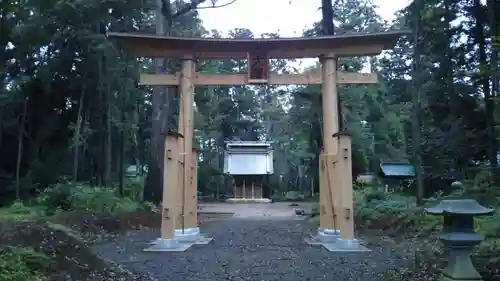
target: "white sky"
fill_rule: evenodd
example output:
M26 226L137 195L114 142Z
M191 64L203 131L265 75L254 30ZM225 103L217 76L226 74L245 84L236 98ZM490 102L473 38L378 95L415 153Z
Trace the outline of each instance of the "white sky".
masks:
M321 0L238 0L226 7L211 9L200 9L199 13L204 25L208 30L215 29L222 32L226 35L228 30L236 28L249 28L257 38L263 33L277 32L283 37L297 37L301 36L304 29L311 27L313 23L319 21L321 17L320 11L318 10L321 5ZM379 7L377 11L383 18L389 21L394 19L394 13L409 4L409 0L372 0L375 5ZM218 5L230 2L230 0L217 0Z
M199 9L198 11L203 23L204 27L209 30L215 29L222 32L223 36L227 36L227 32L236 28L249 28L257 38L264 33L279 33L281 37L300 37L304 29L312 27L313 23L321 20L321 13L319 9L321 5L321 0L236 0L236 2L224 7L212 9ZM372 0L377 7L377 12L384 20L391 21L395 18L394 13L408 5L411 0ZM302 59L290 64L299 71L316 63L318 59ZM233 0L216 0L217 5L231 2ZM364 73L370 69L363 69Z

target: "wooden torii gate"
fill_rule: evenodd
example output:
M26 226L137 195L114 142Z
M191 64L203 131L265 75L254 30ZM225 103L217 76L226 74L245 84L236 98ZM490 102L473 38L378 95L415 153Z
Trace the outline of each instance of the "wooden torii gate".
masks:
M196 159L192 150L193 144L193 110L195 85L243 85L248 84L269 85L322 84L323 130L324 151L321 156L320 177L320 227L318 233L318 241L328 243L342 240L349 247L355 244L352 190L351 151L350 137L339 131L338 95L337 84L366 84L377 83L377 74L357 73L337 71L336 59L340 57L371 56L380 54L383 50L392 49L400 37L407 32L399 31L376 33L358 33L323 37L301 38L251 39L177 38L148 34L108 33L108 37L116 39L131 53L138 57L167 57L181 60L181 71L173 74L140 74L140 84L153 86L168 85L179 86L181 99L178 132L183 136L179 142L180 165L169 165L170 171L166 171L163 189L173 191L168 185L178 180L169 180L179 176L179 182L176 192L177 202L185 202L180 206L169 206L173 201L163 202L164 213L175 209L176 216L164 215L164 224L169 226L162 231L162 239L174 239L178 231L198 229L197 216L197 193L196 182L192 180L195 173ZM320 71L302 74L276 74L270 72L269 59L316 58L320 58L322 66ZM195 60L229 60L227 59L248 60L248 72L243 74L205 74L195 71ZM180 172L171 170L175 167L181 167ZM340 229L340 240L337 234Z

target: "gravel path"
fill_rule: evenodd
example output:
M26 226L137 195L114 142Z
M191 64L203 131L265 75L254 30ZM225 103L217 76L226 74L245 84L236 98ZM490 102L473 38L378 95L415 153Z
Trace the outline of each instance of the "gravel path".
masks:
M159 236L157 232L146 230L131 232L116 241L97 245L92 249L103 258L120 264L132 271L164 281L199 281L248 280L256 281L271 280L303 281L307 280L368 281L386 280L379 273L396 266L402 266L405 262L403 258L395 253L391 244L384 242L369 246L372 252L366 253L353 253L329 252L321 246L310 246L304 242L304 238L312 233L312 225L305 221L291 220L253 220L233 218L209 223L201 228L206 236L215 237L209 245L194 245L185 252L152 253L141 251L147 246L147 242Z

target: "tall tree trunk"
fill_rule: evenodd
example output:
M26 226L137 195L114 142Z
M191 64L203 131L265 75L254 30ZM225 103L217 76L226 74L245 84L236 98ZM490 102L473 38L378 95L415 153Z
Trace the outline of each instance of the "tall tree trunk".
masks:
M421 157L421 136L420 113L421 100L420 99L420 54L419 38L420 14L424 4L422 0L415 0L411 5L412 23L414 47L412 70L412 81L413 85L412 96L412 102L413 106L412 111L413 116L412 125L413 159L416 172L416 186L417 190L416 195L417 206L421 206L423 203L424 191L422 162Z
M98 133L96 135L97 140L98 144L97 145L99 149L97 154L94 154L94 161L96 177L96 185L105 185L106 183L105 171L106 161L105 139L106 125L106 96L104 88L104 83L103 58L99 57L97 60L98 76L97 90L99 94L99 98L98 103L96 106L97 107L94 111L95 117L98 121L95 129Z
M489 98L491 115L491 127L490 132L493 136L490 141L491 150L495 149L495 157L490 160L493 171L496 186L500 185L500 173L498 170L498 146L495 128L496 126L494 117L495 113L495 100L500 91L500 79L499 75L500 69L499 61L500 49L500 20L497 12L500 11L500 2L497 0L488 0L487 3L489 22L490 22L492 37L493 35L492 42L493 42L490 65L490 77L492 86L492 90ZM487 118L490 118L488 115Z
M124 196L124 188L125 166L125 141L126 143L125 136L126 108L126 99L125 95L128 93L127 89L126 85L121 94L121 107L120 105L121 112L121 120L120 143L119 166L119 192L120 196Z
M81 93L79 101L79 105L77 115L77 123L76 121L73 137L73 159L72 182L74 185L78 180L79 157L79 154L82 137L81 136L81 132L83 120L82 110L83 108L83 103L86 89L86 85L84 84L81 90Z
M451 101L450 108L450 112L451 118L449 118L449 133L453 139L460 139L453 136L460 136L462 131L460 109L460 101L455 90L454 79L454 68L452 59L453 55L452 53L453 35L452 27L451 23L453 19L452 0L445 0L444 3L445 13L444 18L446 25L446 43L445 57L444 55L441 69L443 72L443 76L445 83L446 92L449 96ZM460 146L457 141L453 141L451 148L453 155L453 167L455 171L454 176L457 178L462 178L461 174L461 155Z
M147 178L143 196L145 200L158 204L161 200L163 180L162 176L163 174L162 168L163 164L163 150L164 142L162 136L162 114L164 103L165 87L161 86L156 86L153 88L152 101L152 124L153 130L150 151L150 155ZM167 28L165 23L164 12L165 8L162 0L156 0L156 35L164 35ZM155 68L157 73L164 73L165 59L161 58L157 58L155 61ZM171 14L171 9L167 12ZM167 2L167 6L170 7L170 6Z
M0 147L2 146L3 138L3 118L2 111L0 108ZM2 89L0 89L0 96L2 93ZM2 86L0 86L0 87L4 87Z
M18 135L17 160L16 158L15 191L16 200L20 200L20 174L22 158L23 150L23 142L25 126L27 114L28 104L28 98L26 97L23 103L23 109L21 117L19 122Z
M140 133L140 127L139 123L140 117L140 106L139 101L136 101L134 109L134 115L133 113L134 123L135 127L133 133L133 139L135 154L136 175L142 175L142 174L143 168L142 170L141 155L142 155L141 146L139 145Z
M481 70L480 77L480 84L481 84L485 102L485 109L487 132L486 130L487 146L487 153L491 168L493 173L496 174L498 148L495 133L494 100L490 86L489 68L486 50L487 50L485 34L484 28L487 22L482 5L480 0L474 0L474 15L476 23L475 28L475 35L474 37L478 45L480 69ZM497 180L498 177L493 177ZM492 61L493 59L493 53L492 55Z
M111 184L112 165L113 161L112 156L112 125L111 120L112 116L111 109L113 100L111 90L111 83L106 78L106 112L105 117L106 125L105 154L106 163L105 167L104 184L109 187ZM108 75L104 76L109 79ZM109 64L105 63L105 67ZM107 62L107 60L104 61Z

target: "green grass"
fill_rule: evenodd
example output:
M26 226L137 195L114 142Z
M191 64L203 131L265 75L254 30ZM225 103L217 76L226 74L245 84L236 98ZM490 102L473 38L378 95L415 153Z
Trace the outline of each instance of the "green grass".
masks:
M16 202L9 207L0 208L0 219L23 220L35 218L42 217L46 215L46 210L45 206L38 205L32 206L27 206L20 202Z
M5 247L0 249L0 281L39 281L46 280L43 276L45 271L49 270L51 263L51 259L44 254L37 251L32 248L26 247Z

